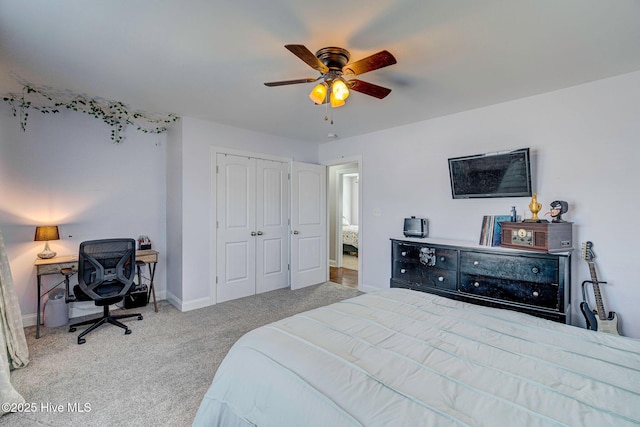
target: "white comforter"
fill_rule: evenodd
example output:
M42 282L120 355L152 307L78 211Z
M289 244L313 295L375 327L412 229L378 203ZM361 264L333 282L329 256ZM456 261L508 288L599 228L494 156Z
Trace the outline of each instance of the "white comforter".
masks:
M424 293L400 289L391 289L364 295L300 314L254 330L238 340L221 364L195 418L194 425L323 426L439 426L443 425L528 426L568 425L575 426L619 426L640 424L640 340L589 331L513 312L467 304Z

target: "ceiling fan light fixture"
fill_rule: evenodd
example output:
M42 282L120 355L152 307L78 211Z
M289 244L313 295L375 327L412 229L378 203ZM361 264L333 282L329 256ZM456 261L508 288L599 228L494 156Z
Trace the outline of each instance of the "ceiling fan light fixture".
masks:
M335 79L332 84L332 94L335 99L339 101L345 101L348 97L350 93L347 85L344 80L340 79Z
M322 83L316 85L309 94L309 98L317 105L324 104L327 109L329 103L332 108L343 106L351 90L380 99L385 98L392 90L359 80L353 79L346 81L343 76L356 76L398 63L395 58L390 52L384 50L354 62L350 62L350 53L345 49L338 47L326 47L319 50L314 54L306 46L299 44L288 44L284 47L312 68L320 73L319 77L270 82L263 83L269 87L305 83L316 82L322 79ZM328 109L324 120L329 121Z
M328 89L328 86L326 82L322 82L314 87L310 93L309 98L316 104L321 104L325 102Z
M336 108L345 105L345 101L343 100L338 99L334 96L334 92L332 91L330 94L330 103L332 108Z

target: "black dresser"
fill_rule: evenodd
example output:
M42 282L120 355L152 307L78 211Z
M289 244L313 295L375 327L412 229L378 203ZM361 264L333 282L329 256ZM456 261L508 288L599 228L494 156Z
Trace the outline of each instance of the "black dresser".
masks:
M554 254L496 247L490 247L432 239L409 239L391 239L392 251L392 274L390 282L391 287L414 289L476 304L509 309L564 323L570 323L570 283L571 252L553 253Z

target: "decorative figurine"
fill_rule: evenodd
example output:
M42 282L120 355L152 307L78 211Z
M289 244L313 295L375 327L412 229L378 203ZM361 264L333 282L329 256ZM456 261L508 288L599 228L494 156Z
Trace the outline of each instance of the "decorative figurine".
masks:
M568 211L568 203L565 201L555 200L550 205L551 209L550 212L546 212L553 218L551 222L556 223L560 223L567 222L562 219L562 215Z
M537 193L534 193L532 197L531 201L528 206L530 210L532 213L532 218L530 219L525 220L524 222L549 222L546 220L540 220L538 217L538 212L541 210L542 206L537 200Z

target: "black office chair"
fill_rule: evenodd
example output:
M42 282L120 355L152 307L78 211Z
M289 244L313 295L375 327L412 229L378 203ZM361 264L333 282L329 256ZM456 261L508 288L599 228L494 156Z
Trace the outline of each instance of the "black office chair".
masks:
M68 297L67 301L88 301L93 300L97 306L103 306L104 312L101 318L86 321L70 325L69 332L75 332L77 326L92 325L78 335L78 345L86 342L84 336L105 323L109 323L125 329L126 336L132 332L127 326L116 319L136 317L140 320L144 319L140 313L117 315L110 314L109 305L122 301L131 288L136 270L135 251L135 240L126 238L120 239L109 239L86 241L80 244L78 264L78 284L73 289L73 297L69 293L69 275L65 273L65 280Z

